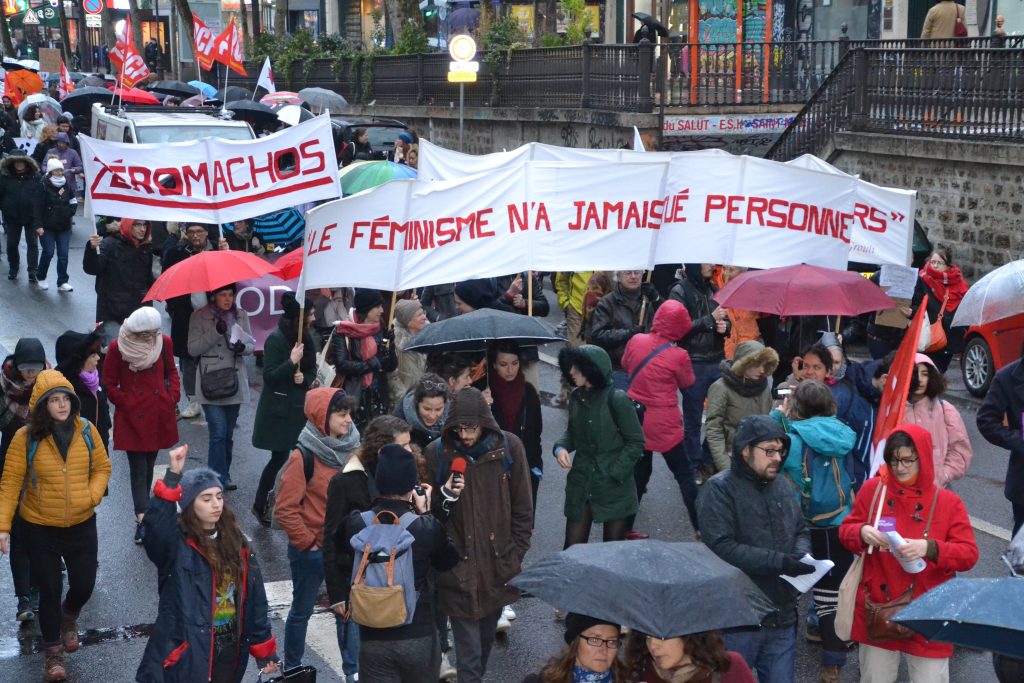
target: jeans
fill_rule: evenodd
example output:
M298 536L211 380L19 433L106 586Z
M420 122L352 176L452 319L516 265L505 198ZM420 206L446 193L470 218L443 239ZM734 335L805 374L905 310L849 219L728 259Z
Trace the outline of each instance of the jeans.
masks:
M932 658L915 656L860 643L858 653L862 683L896 683L902 654L907 658L909 679L914 682L949 683L949 658Z
M471 619L451 618L451 623L456 655L457 683L481 683L485 674L489 657L495 639L496 627L502 610L500 607L497 611L478 620Z
M727 649L735 651L741 655L749 666L757 675L759 683L792 683L795 679L795 652L796 624L774 628L764 628L723 633Z
M284 668L289 669L301 665L304 651L308 622L313 612L319 590L324 580L323 559L321 550L309 551L299 551L289 543L287 553L291 570L293 589L292 603L286 619L284 655ZM352 676L358 673L359 649L359 627L354 621L345 622L339 616L335 615L337 638L343 662L343 673L347 676Z
M232 461L233 447L233 435L240 409L240 404L226 405L217 405L203 404L202 406L208 426L209 437L208 456L208 466L219 474L222 484L226 485L231 482L229 469Z
M196 377L198 362L197 358L186 354L180 357L180 372L183 384L184 394L189 399L193 399L196 395Z
M697 515L696 504L698 489L694 476L693 469L684 451L683 442L681 442L662 454L666 464L672 473L680 489L690 522L695 532L699 530ZM642 498L653 471L652 452L645 450L644 457L635 465L634 476L636 483L638 500ZM634 517L629 520L629 529L633 528Z
M682 392L684 438L683 443L685 453L692 468L697 469L700 465L714 463L707 445L702 446L701 437L701 429L704 404L710 386L721 377L719 361L692 361L695 378L694 384Z
M38 619L44 647L60 643L60 623L62 612L75 618L91 596L96 581L98 546L96 520L95 515L86 521L67 528L38 525L23 521L30 559L32 576L40 592ZM66 567L69 589L62 603L63 581L61 562L62 557Z
M38 265L38 237L33 226L27 225L5 220L6 236L8 253L7 257L11 274L16 274L20 266L20 257L19 248L23 230L27 247L27 270L30 277L35 277L36 270Z
M128 461L131 491L134 509L136 515L144 514L148 506L153 480L154 468L157 452L134 452L130 451L126 453Z
M56 249L58 286L67 283L69 279L67 268L70 241L72 233L70 229L60 232L45 230L40 239L42 251L36 272L38 280L42 281L46 279L50 263Z

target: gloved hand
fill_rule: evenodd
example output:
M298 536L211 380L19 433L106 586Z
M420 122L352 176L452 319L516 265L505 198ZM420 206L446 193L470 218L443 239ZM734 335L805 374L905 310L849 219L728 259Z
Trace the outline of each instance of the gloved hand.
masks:
M236 354L240 354L244 353L245 349L245 345L242 341L238 341L230 345L230 349Z
M653 302L659 301L660 295L652 283L648 282L644 282L641 286L641 294Z
M381 367L381 363L379 358L375 356L368 361L367 360L367 364L370 368L374 372L380 371Z
M227 323L223 320L218 320L216 323L216 330L219 335L223 335L227 333Z
M801 561L799 556L795 555L788 555L783 557L782 566L782 574L790 576L799 576L813 573L815 570L814 566L805 563Z

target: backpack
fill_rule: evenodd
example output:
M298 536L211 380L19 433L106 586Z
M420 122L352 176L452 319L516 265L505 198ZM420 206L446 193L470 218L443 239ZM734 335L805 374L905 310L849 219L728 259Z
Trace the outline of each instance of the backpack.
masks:
M436 461L436 485L439 489L447 481L450 471L450 463L445 463L441 455L441 439L437 439L435 442L434 452ZM502 430L504 455L503 460L504 474L510 477L512 469L513 461L511 456L507 434L504 430Z
M369 628L391 628L412 623L419 594L416 590L412 548L415 538L407 528L420 517L413 512L406 512L400 517L387 509L376 514L371 510L359 514L366 526L351 537L350 544L355 552L352 573L352 582L349 600L352 617L356 623ZM394 522L382 522L383 515L389 515Z
M89 458L89 472L91 473L93 462L94 441L92 437L91 424L87 419L79 416L79 420L81 427L81 434L87 446ZM26 470L33 482L33 488L37 482L32 467L33 461L39 446L39 440L28 439L26 450ZM29 478L27 476L25 486L22 491L22 497Z
M852 498L852 479L842 459L822 456L804 442L802 456L802 480L797 486L805 518L810 524L820 527L837 526L849 511Z
M276 502L280 487L283 473L287 465L287 461L284 467L283 465L276 476L274 487L271 492L268 494L264 518L269 517L269 522L272 529L282 529L275 513ZM303 462L303 469L307 486L312 478L314 470L314 459L313 454L297 444L296 449L300 452Z

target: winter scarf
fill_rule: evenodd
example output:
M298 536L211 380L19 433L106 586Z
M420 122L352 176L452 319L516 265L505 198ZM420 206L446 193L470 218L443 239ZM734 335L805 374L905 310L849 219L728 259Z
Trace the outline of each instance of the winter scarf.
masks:
M707 670L691 661L691 662L669 672L665 672L660 669L652 658L651 664L660 679L669 683L684 683L698 677L707 675Z
M336 469L341 469L358 447L360 440L360 434L354 423L349 427L349 431L340 438L333 437L326 435L316 426L308 420L298 438L298 444L313 454L323 463L329 467Z
M130 370L134 372L140 372L153 366L161 355L163 343L163 335L158 333L153 341L139 341L132 337L127 325L123 325L120 329L118 335L118 348L122 357L129 365Z
M495 370L491 368L488 379L495 408L497 408L500 426L507 431L513 431L513 426L523 404L525 389L525 379L522 371L518 372L515 378L510 382L501 378Z
M33 385L13 377L15 373L20 374L15 368L12 362L4 362L3 368L0 372L0 393L4 396L7 410L22 421L27 420L28 414L28 403L32 393Z
M577 664L573 666L572 677L572 683L612 683L614 680L611 670L601 673L594 672Z
M402 399L402 409L403 417L413 430L421 432L429 436L432 440L438 438L441 434L441 430L447 418L450 405L450 401L446 401L444 410L441 416L434 425L429 427L424 424L419 416L415 401L415 391L408 391Z
M76 415L72 414L68 419L61 422L54 422L51 429L51 434L63 460L67 460L69 449L74 436L75 427L77 423ZM39 407L45 409L44 405Z
M767 374L763 376L760 380L753 380L749 379L744 376L738 376L732 372L731 363L723 360L720 364L721 378L728 389L745 398L759 397L767 386L771 375Z
M936 298L940 303L948 296L948 300L945 309L947 313L955 311L969 288L959 268L953 264L944 271L939 271L927 264L920 272L920 277L934 294Z
M489 432L485 430L480 439L472 447L466 448L460 439L455 439L453 443L456 452L472 462L486 454L495 448L497 444L498 435Z
M368 361L377 355L377 345L375 336L380 330L380 323L365 323L342 321L337 325L337 333L345 337L360 340L360 360ZM361 383L364 388L369 387L373 380L373 373L367 373L362 376Z
M79 376L84 386L95 396L97 395L100 385L100 378L98 369L95 369L90 372L80 371Z
M229 332L236 321L236 306L234 305L226 311L219 308L211 301L210 308L214 315L215 320L224 322Z

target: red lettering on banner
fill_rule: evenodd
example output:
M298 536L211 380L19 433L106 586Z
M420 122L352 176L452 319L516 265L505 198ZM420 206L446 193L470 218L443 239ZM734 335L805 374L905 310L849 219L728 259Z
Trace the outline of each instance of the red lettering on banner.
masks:
M887 223L885 211L859 203L855 203L853 216L859 220L863 228L871 232L885 233L887 229Z
M143 191L152 194L153 190L150 186L150 173L148 169L141 167L129 167L128 172L132 191Z
M710 223L714 212L724 211L724 222L735 225L745 225L762 227L781 228L840 240L849 244L848 222L853 216L839 212L832 208L775 198L749 197L742 195L708 195L705 205L705 221Z
M274 158L271 152L267 152L267 166L259 166L255 158L251 157L249 159L252 185L255 187L258 185L257 174L266 173L272 183L276 182L277 178L274 172Z
M278 179L287 179L295 176L300 173L300 163L298 154L296 148L289 148L282 150L275 150L273 154L273 160L272 164L276 170ZM294 162L294 166L285 165L281 163L281 158L289 155Z
M454 227L444 227L445 225L455 225L455 219L451 218L439 218L436 223L438 237L437 246L442 246L457 240L457 229Z
M649 226L653 229L659 228L663 221L663 214L666 204L666 200L656 200L651 203L650 210L650 215Z
M434 221L413 221L413 225L411 230L407 231L407 242L412 235L411 245L407 248L416 249L431 249L435 247Z
M356 241L364 236L364 232L360 230L369 227L369 222L363 221L358 221L353 223L349 249L355 249L356 245Z
M750 197L747 207L746 218L746 223L752 223L752 217L756 214L758 218L758 224L765 225L763 215L768 206L768 199L761 197Z
M706 200L705 217L705 222L710 222L710 215L712 211L724 209L727 203L725 195L708 195Z
M526 231L528 228L527 222L528 218L527 204L523 201L520 205L512 204L507 205L507 210L510 228L510 232L514 233L517 231Z
M625 217L618 227L618 229L625 229L629 227L631 220L634 224L634 227L640 228L642 226L637 203L635 202L630 202L627 208Z
M689 199L689 192L687 188L672 196L671 209L664 222L673 223L682 222L686 222L686 217L683 215L685 210L684 202Z
M741 196L730 196L728 199L727 215L726 222L732 224L742 224L742 220L736 215L740 213L740 205L745 198Z
M158 181L154 184L160 196L183 196L184 190L180 169L170 167L166 168L158 168L153 173L153 177ZM164 185L167 178L170 178L172 182L169 187Z
M391 226L390 217L386 215L372 221L370 227L370 237L369 248L372 250L384 250L389 249L384 241L384 236L383 231Z
M243 191L249 188L250 184L246 183L245 185L236 185L234 181L232 169L232 165L244 164L246 160L244 157L237 157L226 160L226 176L232 192L236 192Z
M307 160L315 160L318 165L312 168L308 168L302 171L303 175L313 174L322 172L326 167L325 154L316 147L318 140L310 140L303 143L299 146L299 150L303 158ZM313 147L312 153L306 148Z
M213 171L213 181L212 194L218 194L222 192L226 194L230 191L225 173L224 166L220 160L215 160Z
M311 233L309 241L310 247L306 256L322 252L330 251L333 247L330 243L331 235L331 231L337 227L337 223L332 223L324 227L322 232L319 236L319 241L317 241L317 234L315 230ZM354 236L353 242L350 246L354 247Z
M490 207L476 212L477 233L476 238L493 237L495 234L493 230L487 230L489 221L488 222L488 217L493 211Z
M772 219L765 224L769 227L782 228L786 226L786 219L787 215L784 209L786 204L785 200L777 199L770 199L768 206L768 212Z
M542 202L538 204L538 210L535 218L534 231L540 230L542 223L545 231L550 232L552 228L545 203Z
M193 196L197 194L211 195L210 186L209 170L207 164L202 163L195 167L187 166L183 167L185 190L185 194L189 196ZM202 181L203 185L199 192L193 192L193 180L198 181Z

